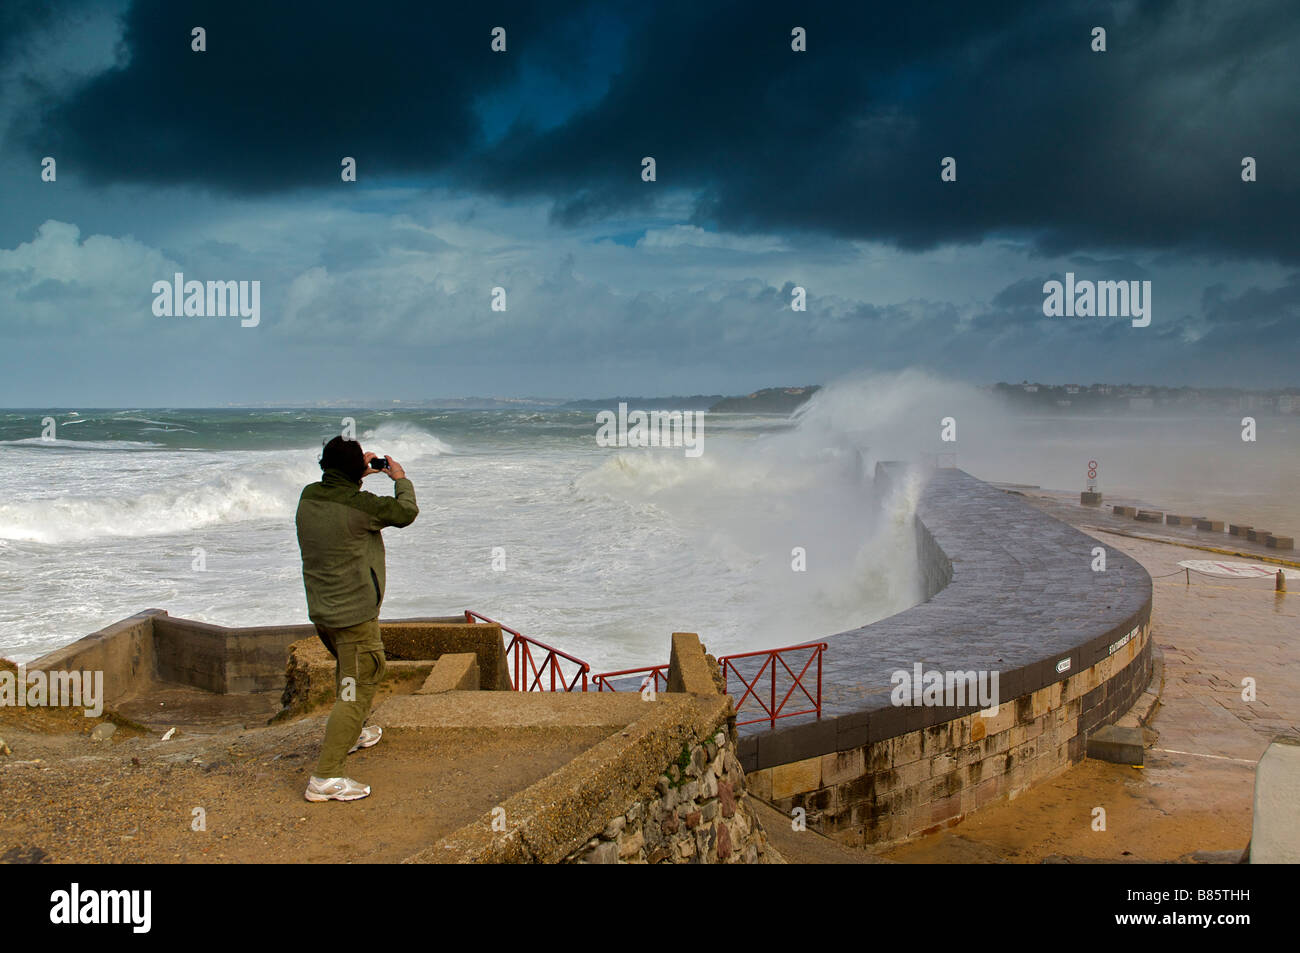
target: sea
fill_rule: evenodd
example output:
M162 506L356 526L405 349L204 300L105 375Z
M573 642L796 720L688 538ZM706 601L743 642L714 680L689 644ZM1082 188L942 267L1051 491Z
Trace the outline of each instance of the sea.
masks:
M873 489L875 461L941 453L982 480L1082 490L1092 461L1103 492L1232 520L1299 530L1300 418L1263 418L1257 442L1241 442L1238 421L1219 414L1194 417L1021 417L1010 414L984 392L923 377L829 385L791 418L709 413L698 457L681 448L600 446L594 412L570 410L49 408L0 410L0 654L26 662L147 607L226 626L305 623L307 616L293 517L301 489L318 478L320 446L351 420L363 447L398 460L414 483L421 513L411 527L385 529L388 574L384 618L448 615L472 609L588 661L596 672L665 662L673 631L697 632L710 651L721 654L796 644L876 621L921 600L912 519L920 484L913 480L884 497ZM391 495L388 476L367 476L365 490ZM955 441L940 439L947 416L956 422Z

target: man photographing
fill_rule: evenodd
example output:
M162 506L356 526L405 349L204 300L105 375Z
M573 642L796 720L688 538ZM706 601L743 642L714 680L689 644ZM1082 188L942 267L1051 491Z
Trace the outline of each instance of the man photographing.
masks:
M327 722L325 735L316 770L304 794L307 801L352 800L368 797L372 789L348 777L345 768L346 755L379 742L382 731L378 726L363 727L376 691L387 669L378 619L385 586L385 550L380 530L389 526L404 527L416 520L418 509L413 486L398 461L363 451L358 442L337 435L325 445L320 461L322 480L303 489L296 515L297 536L301 552L308 613L323 644L336 659L336 701ZM394 497L381 496L361 490L361 479L381 471L394 481Z

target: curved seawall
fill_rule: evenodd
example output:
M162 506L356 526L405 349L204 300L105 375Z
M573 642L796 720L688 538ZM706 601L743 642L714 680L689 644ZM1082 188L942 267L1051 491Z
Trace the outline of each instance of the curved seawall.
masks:
M823 666L823 717L802 716L772 731L761 725L743 727L739 753L753 790L787 812L803 807L810 825L858 844L891 841L951 824L980 806L1018 792L1082 759L1088 734L1124 714L1150 681L1151 578L1136 561L1105 546L1105 570L1094 571L1097 540L958 469L933 469L926 474L916 514L917 548L929 600L871 625L830 636ZM960 696L967 704L894 704L894 673L919 671L975 674L989 683L996 672L999 705L995 713ZM877 484L911 478L900 464L880 464Z

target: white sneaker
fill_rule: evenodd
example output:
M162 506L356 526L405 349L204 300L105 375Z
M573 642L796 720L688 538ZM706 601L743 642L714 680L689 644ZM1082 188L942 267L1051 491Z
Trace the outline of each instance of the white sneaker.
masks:
M382 729L378 726L367 726L362 728L359 738L356 744L349 749L349 754L353 753L361 749L372 747L380 741L382 734Z
M330 778L324 779L312 776L305 792L305 799L314 802L321 802L331 800L349 801L364 798L371 794L371 787L349 778Z

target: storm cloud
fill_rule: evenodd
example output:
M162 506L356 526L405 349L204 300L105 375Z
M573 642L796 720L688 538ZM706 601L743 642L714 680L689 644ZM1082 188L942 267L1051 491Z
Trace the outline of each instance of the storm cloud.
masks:
M1300 252L1296 87L1300 87L1300 17L1288 0L1247 4L1040 2L806 5L769 2L666 2L608 10L578 2L467 5L219 2L190 4L137 0L125 15L120 65L25 117L22 139L98 181L196 185L242 194L337 188L340 157L355 156L363 177L466 188L503 198L546 198L556 223L569 226L652 209L675 189L688 195L690 224L736 232L798 230L919 250L1011 234L1049 255L1084 249L1160 249L1294 261ZM54 16L35 3L8 15L17 23ZM207 53L191 52L189 34L195 24L207 29ZM508 52L488 48L493 26L507 28ZM1258 182L1241 182L1242 157L1258 160ZM940 159L957 159L957 182L940 181ZM807 53L791 51L791 28L807 29ZM642 157L656 158L658 182L642 182ZM1091 50L1093 27L1106 29L1106 52Z

